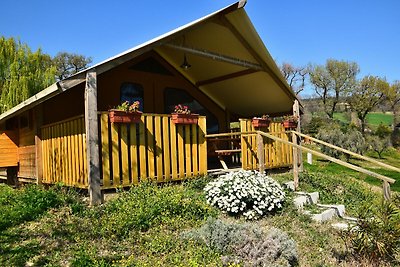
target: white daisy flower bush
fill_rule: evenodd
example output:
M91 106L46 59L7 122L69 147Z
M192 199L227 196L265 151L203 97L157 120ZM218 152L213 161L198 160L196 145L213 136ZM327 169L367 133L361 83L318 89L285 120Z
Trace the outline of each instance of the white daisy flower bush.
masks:
M215 180L207 184L205 188L207 202L211 205L214 206L231 215L242 215L248 220L258 219L266 214L282 207L285 198L285 194L280 185L273 179L257 171L242 171L228 173L219 177Z

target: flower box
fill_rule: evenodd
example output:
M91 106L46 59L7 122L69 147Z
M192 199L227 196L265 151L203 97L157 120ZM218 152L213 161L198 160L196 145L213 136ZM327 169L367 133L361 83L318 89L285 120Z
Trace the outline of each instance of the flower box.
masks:
M186 114L172 113L172 122L176 124L197 124L199 115L197 114Z
M254 118L253 117L252 122L253 127L257 128L264 127L269 127L270 121L271 121L270 119L258 118Z
M286 120L282 122L285 129L292 129L297 128L297 122L295 121L290 120Z
M109 114L110 122L113 123L139 123L141 119L142 112L138 111L133 112L129 112L115 109L111 109L110 111L109 109Z

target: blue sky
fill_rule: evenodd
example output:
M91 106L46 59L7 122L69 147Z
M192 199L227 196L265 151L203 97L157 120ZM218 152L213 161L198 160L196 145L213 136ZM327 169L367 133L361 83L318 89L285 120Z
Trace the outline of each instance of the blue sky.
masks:
M338 0L334 1L306 0L300 1L290 0L284 1L248 0L246 11L271 54L278 64L284 61L295 65L322 64L329 58L358 62L361 69L360 77L368 74L386 77L389 82L400 79L400 1L396 0ZM21 41L26 43L34 50L40 47L44 52L54 55L60 51L72 52L91 56L96 63L173 29L233 3L231 0L163 1L149 0L139 1L127 0L115 1L71 0L67 1L53 0L1 0L0 35L8 37L19 37ZM313 90L309 89L305 95L311 94Z

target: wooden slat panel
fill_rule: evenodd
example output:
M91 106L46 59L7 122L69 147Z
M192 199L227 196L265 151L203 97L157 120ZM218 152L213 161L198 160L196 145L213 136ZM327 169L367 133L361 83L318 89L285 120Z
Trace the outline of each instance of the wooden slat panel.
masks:
M186 177L190 177L193 176L192 171L192 162L191 143L191 135L190 133L191 125L185 125L184 128L185 135L184 139L185 155L185 173Z
M120 173L119 162L120 158L119 155L118 132L118 128L119 124L113 123L111 125L111 134L112 162L112 168L113 186L119 187L120 183Z
M147 147L147 154L148 172L148 176L151 180L152 179L156 176L155 169L155 152L154 139L153 120L153 116L149 115L147 116L146 117L146 125L147 129L146 133Z
M128 186L130 184L129 179L129 165L128 156L129 158L128 151L128 136L127 127L129 127L125 124L121 124L121 157L122 167L121 171L122 177L122 183L124 186Z
M111 183L110 178L110 164L109 137L109 133L108 128L109 130L108 119L108 114L106 113L102 113L100 119L101 138L102 158L102 169L103 185L106 187L110 187Z
M66 122L65 125L65 132L66 152L67 152L65 156L66 156L66 175L68 179L68 183L72 186L73 182L71 175L71 163L72 159L71 146L71 134L70 132L71 124L70 122Z
M202 175L206 175L207 173L207 144L205 136L207 132L206 123L206 118L204 117L199 117L198 124L199 133L198 133L199 153L199 166L200 166L199 170L199 174Z
M83 186L87 187L89 183L88 176L88 167L87 150L86 139L85 122L83 118L79 121L81 121L82 133L82 140L83 158L83 175L84 179L82 185L85 185Z
M198 126L196 125L191 125L191 129L192 147L192 151L191 155L192 159L193 175L195 176L199 175L198 156Z
M85 178L86 174L85 167L86 157L85 152L84 133L84 126L80 119L78 122L78 127L79 135L78 133L79 143L79 184L77 185L84 185L85 183Z
M140 170L140 179L143 180L147 180L147 167L146 158L147 156L145 142L145 118L143 115L141 118L141 122L139 125L139 150Z
M136 137L137 129L137 124L131 124L130 127L130 145L131 165L131 180L133 184L138 184L139 171L138 164L138 159L137 155L138 151L137 136Z
M178 158L178 167L179 179L180 179L184 178L185 174L185 162L184 143L184 134L183 125L178 125L177 128L177 134L178 132L177 138L177 142L178 148L177 152Z
M246 170L247 168L247 158L248 160L247 154L248 146L247 148L246 136L242 135L241 136L241 145L242 163L242 169ZM245 120L240 120L240 132L245 132L246 130L246 124Z
M78 156L79 152L78 151L78 137L77 133L78 133L77 125L76 121L72 121L71 123L72 129L72 149L71 153L72 153L74 159L72 162L72 175L73 185L77 185L78 183L78 179L79 175L78 170L79 169L78 164L79 157Z
M167 117L163 117L162 120L164 138L163 139L163 148L162 148L164 160L164 167L165 181L169 181L171 178L171 168L170 145L170 139L169 122L169 118Z
M178 179L179 176L178 171L178 154L179 154L177 150L178 149L177 144L177 125L173 123L170 120L170 133L171 153L171 163L172 179Z
M155 116L154 118L155 136L154 134L155 140L155 152L156 160L157 180L158 182L162 182L164 180L163 165L163 141L161 131L162 133L161 121L162 117L158 116Z

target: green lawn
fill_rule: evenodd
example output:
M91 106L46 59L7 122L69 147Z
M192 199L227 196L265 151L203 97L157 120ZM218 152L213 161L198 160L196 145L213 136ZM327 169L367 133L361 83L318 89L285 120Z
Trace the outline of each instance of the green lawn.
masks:
M63 189L46 190L36 185L27 189L14 189L0 184L1 215L0 220L0 266L102 266L183 266L224 266L221 258L222 254L205 244L183 239L182 234L191 229L199 228L210 217L216 217L226 221L243 223L243 218L228 217L206 203L203 191L204 185L212 178L204 177L187 182L161 185L143 184L125 192L121 192L102 206L89 208L81 197L72 191ZM297 212L292 205L293 192L287 192L287 202L281 210L251 224L262 229L278 228L284 231L296 242L299 258L299 266L357 266L357 260L348 255L339 233L327 224L319 224L314 222L307 216ZM301 175L301 190L320 191L322 200L326 203L343 203L350 214L355 214L358 207L379 198L380 194L370 190L357 180L347 176L346 172L328 172L322 168L307 166L307 171ZM277 180L284 181L291 180L291 174L274 175ZM232 264L228 266L245 266L241 264ZM23 197L28 192L29 198Z
M382 123L383 124L389 126L393 124L393 114L389 113L373 112L372 112L368 114L366 118L367 119L367 123L371 125L377 126Z
M389 126L393 124L393 114L389 113L376 112L372 112L368 114L366 118L367 122L370 126L374 128L378 126L378 125L382 123L384 125ZM334 113L334 118L340 121L345 123L349 123L349 117L347 114L340 112L336 113Z

